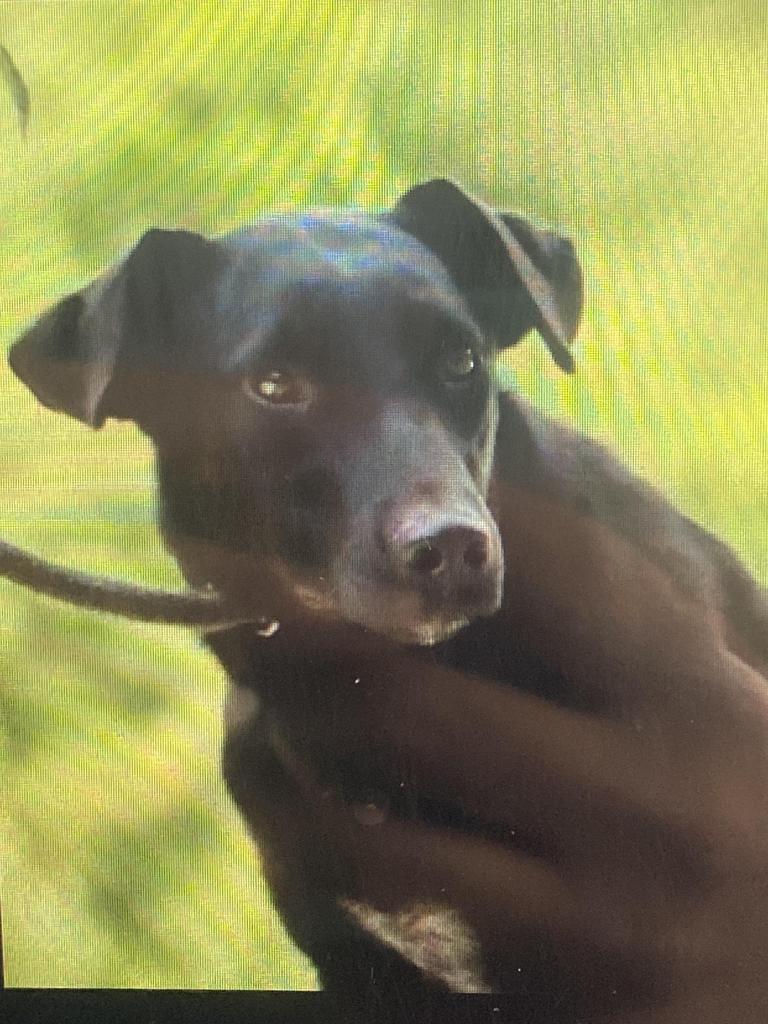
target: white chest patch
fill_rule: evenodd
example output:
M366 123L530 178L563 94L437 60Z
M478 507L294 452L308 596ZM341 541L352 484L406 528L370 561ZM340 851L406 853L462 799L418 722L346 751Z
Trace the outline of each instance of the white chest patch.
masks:
M429 976L445 984L451 991L466 993L490 993L494 990L485 982L479 943L472 929L455 910L446 905L432 904L416 904L396 912L383 912L359 901L344 899L339 902L362 928L393 949Z

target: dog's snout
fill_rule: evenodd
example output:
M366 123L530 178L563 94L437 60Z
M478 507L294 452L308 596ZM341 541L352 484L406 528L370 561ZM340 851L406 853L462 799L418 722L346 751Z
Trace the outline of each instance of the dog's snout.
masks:
M469 574L484 570L488 560L488 539L484 532L476 529L458 526L444 529L433 535L419 538L407 546L403 554L406 568L416 574L436 575L442 573Z
M379 540L390 578L400 590L417 603L409 605L415 614L412 626L418 635L442 637L479 616L491 615L498 609L501 599L503 579L503 563L500 538L495 523L480 501L467 500L450 502L442 506L419 496L388 507L384 516Z

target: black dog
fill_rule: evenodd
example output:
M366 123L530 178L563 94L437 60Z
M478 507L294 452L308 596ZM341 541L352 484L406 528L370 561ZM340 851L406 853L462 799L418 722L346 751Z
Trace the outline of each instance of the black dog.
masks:
M354 674L354 657L327 657L329 637L337 628L361 642L372 632L393 646L416 645L440 662L508 682L568 703L568 683L536 652L498 625L506 576L499 527L514 521L514 509L502 486L508 481L605 521L738 623L756 661L765 658L765 600L732 554L590 442L544 419L519 400L499 395L492 369L496 353L536 328L563 370L573 368L567 346L576 331L582 304L581 274L571 243L512 216L494 213L447 181L433 181L412 190L386 215L303 215L271 218L233 236L211 241L183 231L150 231L115 272L61 302L11 350L11 367L45 404L97 427L110 417L132 419L156 447L162 532L190 583L224 593L232 605L280 620L282 628L272 640L246 625L212 634L207 641L233 679L224 762L226 781L264 853L266 872L287 925L330 989L350 991L375 983L399 994L427 986L480 990L505 986L503 969L494 974L455 922L456 964L437 966L384 923L345 903L343 870L328 868L320 839L314 849L292 843L294 778L306 760L329 786L372 817L385 812L471 829L460 808L429 806L375 758L342 765L313 749L313 718L344 699L337 679Z

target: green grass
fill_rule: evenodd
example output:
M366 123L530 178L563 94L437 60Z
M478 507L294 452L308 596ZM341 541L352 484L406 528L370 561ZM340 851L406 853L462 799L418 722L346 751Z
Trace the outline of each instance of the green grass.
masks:
M0 36L28 83L33 110L25 139L9 96L0 91L0 338L5 346L42 307L108 265L149 225L179 225L215 233L245 222L265 211L315 203L383 207L411 182L448 173L485 198L566 230L577 242L587 276L588 298L575 379L560 377L533 338L504 361L508 380L543 406L615 445L641 472L663 484L687 512L732 543L763 580L768 578L768 477L763 460L768 414L766 203L768 176L766 29L763 1L564 0L556 5L530 0L427 0L410 6L391 0L189 3L73 0L0 5ZM5 584L0 587L3 925L7 984L59 986L313 987L313 974L281 934L244 833L218 778L219 710L226 681L193 637L182 631L117 623L46 603ZM98 434L43 411L4 368L0 372L1 534L67 562L167 586L180 581L153 528L152 471L148 446L130 426L110 424Z

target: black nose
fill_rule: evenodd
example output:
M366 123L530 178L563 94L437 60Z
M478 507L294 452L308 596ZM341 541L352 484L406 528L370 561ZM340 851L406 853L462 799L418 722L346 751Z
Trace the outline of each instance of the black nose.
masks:
M499 608L502 596L504 569L500 536L492 517L479 501L453 501L446 507L418 498L401 502L386 509L378 537L379 550L384 557L383 566L391 585L406 598L410 609L407 627L424 631L436 636L454 627L457 622L469 622L478 617L494 614Z
M431 536L420 538L407 545L403 552L404 566L414 574L433 576L449 574L455 583L465 579L468 583L474 575L484 570L488 561L488 538L484 533L476 529L460 526L446 528Z

